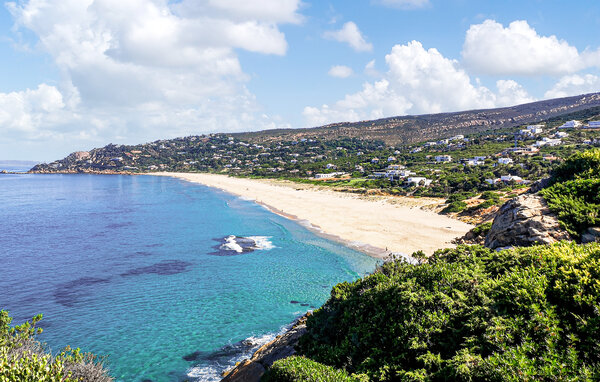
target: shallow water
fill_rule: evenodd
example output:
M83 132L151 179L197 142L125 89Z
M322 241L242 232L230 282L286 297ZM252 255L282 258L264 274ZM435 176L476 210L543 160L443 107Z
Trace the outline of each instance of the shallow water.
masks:
M111 373L120 381L177 381L187 378L204 381L219 380L219 373L275 335L298 316L326 301L331 287L340 281L353 280L374 269L377 260L319 237L297 224L267 211L254 203L202 186L170 178L147 176L59 175L0 175L0 235L0 308L10 311L16 322L21 322L38 313L44 313L42 339L55 351L68 344L99 354L107 354ZM261 242L253 250L223 254L222 245L230 235L255 238Z

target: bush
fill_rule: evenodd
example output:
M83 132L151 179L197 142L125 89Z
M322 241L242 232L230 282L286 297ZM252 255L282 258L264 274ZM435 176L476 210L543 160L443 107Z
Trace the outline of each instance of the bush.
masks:
M36 328L36 324L42 319L41 315L35 316L31 321L14 327L10 326L12 319L7 312L2 310L0 314L0 382L12 381L29 382L73 382L77 381L94 382L108 382L113 381L103 366L103 360L91 354L82 354L79 349L72 349L68 347L55 356L44 351L43 346L35 339L35 335L41 333L42 329Z
M574 243L559 243L551 246L537 246L496 252L480 246L460 246L454 249L439 250L425 264L413 265L398 261L384 264L377 273L352 283L341 283L333 288L329 300L308 319L306 335L300 339L299 353L317 362L354 373L364 373L373 381L422 381L593 380L600 379L600 339L597 334L600 329L600 244L581 246Z
M551 186L540 191L540 193L546 200L551 210L557 214L558 219L563 227L575 238L580 238L581 234L589 227L600 225L600 178L596 179L581 179L565 181L561 183L556 183Z
M552 182L562 182L577 179L583 179L600 178L600 149L593 149L573 154L567 159L552 172Z
M467 205L465 202L461 201L456 201L452 202L442 210L442 213L448 213L461 212L465 209Z
M350 376L346 371L333 368L303 357L292 356L275 362L261 380L261 382L354 382L369 381L365 376Z
M489 231L491 228L493 223L491 222L487 222L475 227L471 231L475 237L486 236Z

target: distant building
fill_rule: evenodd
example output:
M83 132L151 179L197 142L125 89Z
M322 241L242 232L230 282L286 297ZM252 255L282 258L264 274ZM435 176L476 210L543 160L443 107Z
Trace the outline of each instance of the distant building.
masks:
M579 121L575 120L571 120L566 122L562 125L558 127L559 129L568 128L575 128L580 126L583 124Z
M498 161L498 163L506 165L513 163L513 160L510 158L499 158Z
M590 121L587 126L587 128L598 129L600 129L600 121Z
M424 177L408 177L407 179L406 177L406 182L415 186L419 186L423 185L424 186L428 186L431 184L432 180Z
M564 138L568 136L568 133L562 132L556 132L554 135L555 138Z
M396 161L396 158L393 156L391 156L387 158L387 160L388 162L392 162Z
M438 155L440 156L435 156L436 163L437 162L450 162L452 161L452 157L449 155Z
M376 158L371 159L371 163L375 163L373 164L379 163L379 158L375 157Z
M331 173L319 174L319 173L314 175L315 180L316 179L320 179L337 178L348 174L344 172L333 172Z

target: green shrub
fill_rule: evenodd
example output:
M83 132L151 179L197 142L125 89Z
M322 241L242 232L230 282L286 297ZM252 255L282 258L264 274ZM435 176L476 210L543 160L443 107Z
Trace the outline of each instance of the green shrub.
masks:
M306 335L300 339L299 353L318 362L353 373L367 374L371 381L487 381L533 380L559 381L599 380L600 373L600 244L582 246L565 242L549 246L537 246L496 252L480 246L460 246L454 249L439 250L425 264L413 265L398 261L385 264L374 274L352 283L341 283L333 288L329 300L308 319Z
M551 210L557 214L559 220L564 228L575 238L579 238L586 228L600 225L600 178L596 179L581 179L565 181L561 183L556 183L551 186L540 191L540 193L546 200Z
M35 339L35 335L41 333L42 328L36 328L36 324L42 319L42 315L35 316L32 320L21 325L11 326L12 319L7 312L2 310L0 314L0 382L73 382L77 381L94 382L108 382L112 381L103 365L103 360L91 354L82 354L79 349L72 349L68 347L55 356L44 351L43 346Z
M553 171L552 178L552 182L561 182L576 179L583 179L600 178L600 149L592 149L581 152L575 153L567 159Z
M499 200L500 196L500 194L496 192L490 191L486 191L481 194L480 198L486 200Z
M442 210L442 213L446 213L461 212L465 209L467 205L465 202L461 201L456 201L452 202Z
M275 362L261 380L263 382L354 382L369 381L365 376L351 376L345 371L328 366L303 357L292 356Z
M492 226L492 222L487 222L475 227L471 231L476 237L483 236L487 235Z

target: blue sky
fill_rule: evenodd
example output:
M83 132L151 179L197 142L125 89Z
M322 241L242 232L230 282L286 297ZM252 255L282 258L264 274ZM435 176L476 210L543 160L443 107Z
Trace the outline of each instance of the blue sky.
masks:
M0 159L54 160L76 150L87 150L110 143L130 144L194 134L315 126L333 122L512 105L537 100L600 91L600 2L592 1L505 0L341 0L337 1L261 0L22 0L2 3L0 18Z

